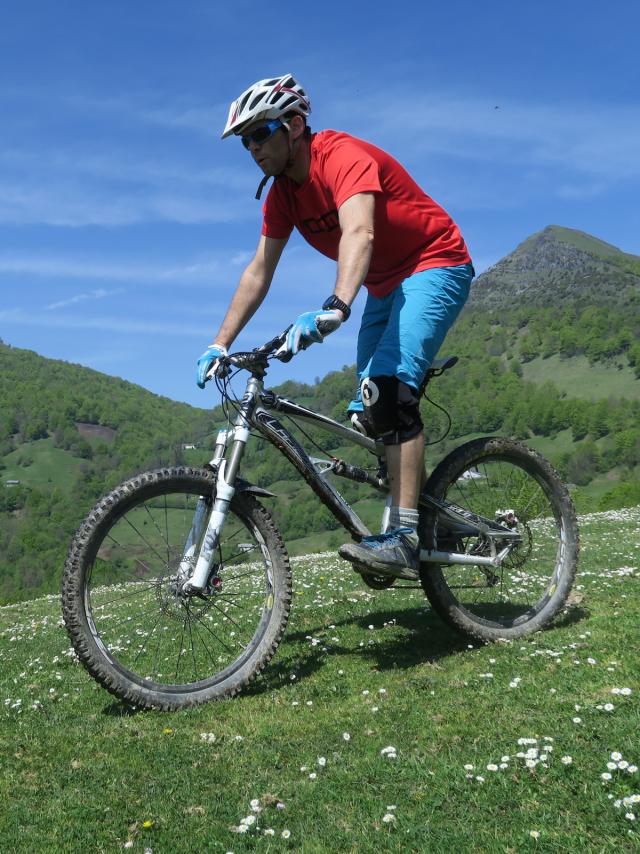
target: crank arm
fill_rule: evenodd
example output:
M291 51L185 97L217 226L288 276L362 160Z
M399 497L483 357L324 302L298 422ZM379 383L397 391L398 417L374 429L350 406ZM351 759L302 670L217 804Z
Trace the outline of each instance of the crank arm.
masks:
M493 557L468 555L469 554L423 549L420 550L420 563L431 563L449 565L471 565L476 566L499 567L511 550L510 544Z

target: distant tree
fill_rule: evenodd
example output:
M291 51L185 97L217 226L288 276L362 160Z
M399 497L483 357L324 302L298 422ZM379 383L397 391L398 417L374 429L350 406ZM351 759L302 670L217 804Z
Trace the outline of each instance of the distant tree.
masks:
M521 358L524 362L528 362L534 359L539 352L539 343L534 336L529 333L524 333L519 343L519 351Z
M570 457L566 466L566 475L569 482L582 486L588 484L598 472L600 464L600 455L597 446L592 442L583 442Z

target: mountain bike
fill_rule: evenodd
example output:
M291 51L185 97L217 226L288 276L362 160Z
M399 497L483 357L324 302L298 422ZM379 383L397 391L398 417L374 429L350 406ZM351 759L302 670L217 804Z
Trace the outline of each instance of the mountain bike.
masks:
M267 666L282 638L291 609L292 575L285 542L261 499L274 494L241 478L240 467L248 441L256 436L279 449L354 541L372 533L334 484L336 476L363 485L383 502L388 490L382 442L265 388L264 381L271 359L281 358L286 332L254 350L225 356L217 381L227 413L227 426L218 432L212 459L202 468L175 466L149 471L129 479L102 498L88 514L71 543L63 573L62 600L65 625L80 661L99 683L122 700L139 707L173 710L237 694ZM545 627L566 603L577 568L578 532L575 511L567 489L550 464L536 452L511 439L492 437L471 440L449 453L429 476L420 497L421 571L402 580L380 576L363 565L353 566L368 586L380 590L418 581L436 613L454 629L479 642L518 638ZM359 465L337 456L313 458L283 422L285 418L337 437L342 448L362 449L371 465ZM230 373L249 372L243 396L235 399L230 389ZM433 363L427 381L454 367L456 357Z

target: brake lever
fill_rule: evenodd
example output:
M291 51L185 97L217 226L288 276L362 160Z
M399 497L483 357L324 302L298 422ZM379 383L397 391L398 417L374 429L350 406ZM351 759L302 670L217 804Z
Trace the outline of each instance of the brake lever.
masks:
M232 368L231 364L227 362L227 357L223 357L223 359L219 359L217 365L212 366L205 376L205 382L208 381L213 380L217 377L223 379L230 375Z
M287 350L286 345L282 344L280 348L273 354L275 358L284 363L288 363L292 359L294 355L291 351Z
M282 362L288 362L292 359L294 354L287 350L284 341L277 351L275 351L274 356ZM323 336L332 331L332 324L327 321L318 321L317 326L318 332ZM322 343L322 338L320 342L309 342L309 344L302 343L299 348L299 352L307 349L313 343ZM286 343L286 335L291 327L290 325L283 335Z
M294 354L286 348L286 341L289 330L292 328L293 324L290 324L281 335L277 336L271 343L279 342L279 346L273 353L273 357L284 363L290 362Z

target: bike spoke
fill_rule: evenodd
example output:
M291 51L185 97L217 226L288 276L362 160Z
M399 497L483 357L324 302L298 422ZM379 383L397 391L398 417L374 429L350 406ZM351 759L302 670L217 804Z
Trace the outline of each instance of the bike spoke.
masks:
M200 636L197 632L201 624L200 620L194 616L193 624L192 628L196 633L198 637L201 644L204 648L207 654L209 663L215 666L215 659L204 639L204 637Z
M150 640L154 633L162 618L162 614L160 614L156 620L153 627L148 635L148 637ZM146 642L139 650L133 661L134 665L138 661L142 654L146 650L147 644Z
M156 520L154 516L151 512L146 502L143 507L148 517L158 533L161 539L166 546L168 556L170 550L167 535L163 533L158 525ZM166 496L164 500L165 504L164 511L165 509L165 528L166 526L166 515L167 511L166 504Z
M129 519L126 515L124 519L127 523L138 535L143 544L147 546L159 559L163 563L163 558L153 545L152 546Z
M243 627L235 620L231 617L218 606L217 606L215 602L213 604L213 608L223 615L225 619L229 620L240 632L243 631Z
M114 598L105 602L100 602L98 607L105 608L117 602L122 602L128 599L136 597L157 586L157 580L142 584L142 589L130 592Z
M204 621L201 617L196 617L198 624L202 626L216 641L218 643L225 648L228 653L233 653L232 647L230 647L221 639L218 636Z

